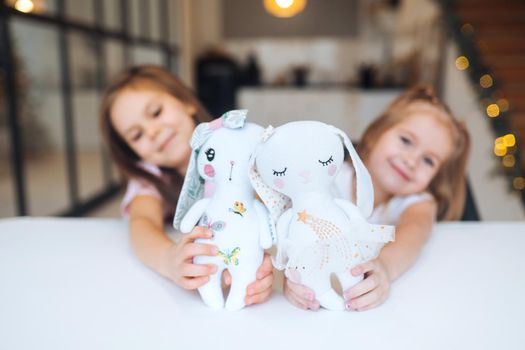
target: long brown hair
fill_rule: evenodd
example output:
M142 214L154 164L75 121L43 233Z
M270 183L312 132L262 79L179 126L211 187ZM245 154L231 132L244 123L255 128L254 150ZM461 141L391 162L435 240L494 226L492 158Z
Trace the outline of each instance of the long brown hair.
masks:
M111 122L111 110L114 102L119 94L127 88L141 88L148 89L155 88L168 93L185 105L193 106L196 112L192 117L195 124L212 120L210 115L197 99L189 88L184 85L181 81L167 70L159 66L149 65L142 65L128 68L119 75L107 88L102 98L100 113L100 125L103 137L109 149L110 155L125 178L138 178L154 185L167 203L171 206L176 206L184 178L173 169L161 168L163 176L160 178L148 172L139 165L140 158L117 132Z
M460 218L463 212L466 193L466 167L470 149L470 136L463 123L456 120L448 106L438 99L431 87L419 85L408 90L395 99L379 117L366 129L358 146L358 152L365 161L378 139L388 130L408 116L407 110L415 103L422 103L432 107L442 116L449 126L453 142L453 152L441 166L429 185L428 191L434 196L438 206L437 220L456 220Z

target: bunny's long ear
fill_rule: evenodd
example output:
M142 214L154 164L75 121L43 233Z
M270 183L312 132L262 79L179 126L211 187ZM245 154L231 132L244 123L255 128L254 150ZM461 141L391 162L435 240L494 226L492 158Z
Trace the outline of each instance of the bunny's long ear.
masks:
M195 202L202 198L202 195L204 187L204 180L199 176L197 165L197 158L199 154L200 148L204 143L207 138L205 134L208 134L210 129L209 123L202 123L197 126L193 133L190 144L192 151L187 170L184 180L180 195L178 200L174 218L173 225L176 230L180 230L180 224L185 215Z
M356 198L357 205L361 210L364 216L367 218L371 215L374 204L374 193L372 181L369 173L346 134L338 128L331 126L333 132L341 137L345 146L349 152L356 175L356 187L357 191Z
M276 222L282 213L291 207L291 199L287 196L273 189L264 182L257 168L256 163L257 156L263 147L267 139L273 134L274 129L271 125L265 130L261 136L261 141L253 153L250 158L250 163L249 176L252 185L257 194L269 211L272 221Z
M213 121L199 124L195 129L190 140L190 144L192 152L180 195L178 200L174 218L173 225L176 230L180 230L180 223L185 215L195 202L202 198L204 187L204 180L199 176L197 165L197 158L202 147L211 136L214 131L223 127L231 129L236 129L243 128L246 120L247 110L232 110L225 113L219 118Z

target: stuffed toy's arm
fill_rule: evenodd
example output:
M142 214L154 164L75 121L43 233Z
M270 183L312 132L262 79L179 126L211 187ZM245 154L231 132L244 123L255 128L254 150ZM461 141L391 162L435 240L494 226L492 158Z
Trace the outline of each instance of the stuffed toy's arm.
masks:
M275 232L275 227L269 227L274 225L270 219L269 214L265 206L257 200L254 200L254 203L253 203L258 220L259 226L259 243L262 249L266 249L270 248L273 244L272 231Z
M286 259L288 258L288 254L287 250L288 244L287 239L289 231L290 224L293 214L292 207L283 213L279 218L277 222L276 229L277 233L277 255L273 260L273 264L275 268L279 270L283 270L286 266Z
M350 220L350 224L349 229L355 238L373 242L386 242L394 240L394 233L395 229L394 226L386 225L377 225L368 223L361 212L359 208L349 201L341 199L334 199L336 205L343 210Z
M188 211L182 220L180 226L180 231L183 233L189 233L193 229L200 219L205 211L211 198L204 198L194 203L192 207Z

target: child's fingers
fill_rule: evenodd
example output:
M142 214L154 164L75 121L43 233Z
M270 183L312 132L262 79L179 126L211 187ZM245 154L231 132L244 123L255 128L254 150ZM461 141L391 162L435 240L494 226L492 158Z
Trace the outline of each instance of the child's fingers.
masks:
M183 275L186 277L193 277L208 276L213 274L217 272L217 266L213 264L185 264L182 270Z
M270 255L265 253L264 256L263 261L261 265L258 269L256 275L256 279L261 279L265 277L273 272L273 268Z
M285 285L284 289L284 293L288 301L295 306L299 308L304 310L308 310L308 305L309 301L296 295L294 291Z
M371 271L375 269L375 262L376 261L372 260L359 265L358 265L353 268L352 268L351 272L353 276L358 276Z
M315 299L315 295L313 291L309 288L303 285L299 284L293 282L288 279L286 279L286 284L288 288L294 292L294 294L298 295L299 296L303 299L310 301L314 301Z
M245 300L245 304L248 305L262 303L268 300L272 292L272 288L268 288L263 291L257 294L254 294L250 296L246 296Z
M357 298L353 299L346 303L347 308L353 310L362 311L366 310L370 308L374 305L378 304L382 302L382 295L378 289L374 289L368 293Z
M247 296L253 296L259 294L268 290L271 292L271 290L273 283L273 273L267 275L263 278L255 281L248 285L247 290Z
M184 278L181 284L181 288L182 287L189 290L193 290L198 288L202 286L209 281L209 276L199 276L201 277Z
M185 244L189 242L193 242L195 239L200 238L208 239L212 237L213 234L210 229L200 226L196 226L189 234L183 235L181 242L181 243Z
M215 245L211 244L197 243L188 243L184 248L184 254L189 257L198 256L216 256L218 253L218 249Z
M376 288L378 285L378 280L376 274L371 274L363 280L343 293L345 300L350 300L356 298L369 292Z

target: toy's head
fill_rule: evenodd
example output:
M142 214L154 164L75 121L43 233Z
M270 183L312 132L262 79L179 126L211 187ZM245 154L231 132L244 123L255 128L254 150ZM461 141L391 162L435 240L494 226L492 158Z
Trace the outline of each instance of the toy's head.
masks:
M212 122L199 124L193 134L190 142L192 153L177 206L173 224L175 228L179 229L180 222L191 206L198 200L204 197L210 197L213 193L215 188L224 185L229 184L243 188L251 188L248 176L249 162L250 156L256 146L263 128L255 124L245 122L247 110L235 110L226 113L220 118Z
M302 121L289 123L275 129L267 129L261 142L252 158L252 170L251 179L255 189L261 198L269 208L273 218L278 218L271 206L277 198L266 198L276 191L289 197L293 200L313 192L320 193L330 193L331 186L344 160L344 146L348 149L356 174L357 204L365 217L369 216L373 207L373 188L369 174L348 138L342 131L330 125L314 121ZM281 211L286 204L277 204ZM258 181L262 181L263 187Z

